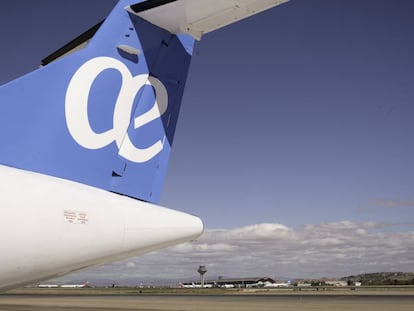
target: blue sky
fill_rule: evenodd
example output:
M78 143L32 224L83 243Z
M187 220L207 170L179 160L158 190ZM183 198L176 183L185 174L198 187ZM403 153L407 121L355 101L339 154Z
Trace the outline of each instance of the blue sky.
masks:
M339 272L337 268L324 263L329 275L385 270L409 270L414 262L412 246L414 237L414 60L414 2L407 0L293 0L288 3L207 35L196 45L174 142L170 165L161 202L163 206L196 214L203 219L208 230L204 241L187 248L187 257L196 252L205 256L190 259L210 264L216 262L217 274L238 274L213 254L237 257L240 251L246 249L235 236L246 239L245 233L257 238L261 247L270 250L260 258L276 258L281 253L300 261L300 256L293 249L303 250L303 254L313 249L333 262L328 252L334 246L345 251L357 252L360 258ZM0 3L0 35L2 39L0 84L38 67L41 59L105 17L117 1L9 1ZM269 267L269 272L246 267L250 274L295 275L294 267L286 266L283 271L269 261L261 264ZM151 256L133 260L111 267L146 267L150 271L156 257ZM318 275L317 263L303 263L302 275ZM380 255L372 249L389 251L389 258L379 257L368 266L369 258ZM183 251L184 247L167 251L170 257ZM309 249L298 246L299 240L309 241ZM315 236L327 244L314 246ZM273 240L263 239L261 232L268 233ZM357 240L366 242L356 250ZM392 254L403 256L400 263ZM216 239L230 241L219 244ZM177 266L175 271L186 272ZM220 234L211 229L221 229Z
M409 1L303 1L297 0L286 4L242 22L205 36L196 47L177 132L163 203L173 207L195 212L205 220L207 227L229 227L269 221L274 221L293 226L314 223L345 220L362 221L405 221L413 218L414 192L414 126L413 117L414 39L413 3ZM385 201L393 206L384 207Z

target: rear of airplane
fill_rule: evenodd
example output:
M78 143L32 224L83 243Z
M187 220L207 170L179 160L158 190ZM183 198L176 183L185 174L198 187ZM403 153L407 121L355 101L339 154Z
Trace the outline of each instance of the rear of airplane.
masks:
M0 249L0 290L67 273L71 271L136 255L196 238L203 232L202 222L196 217L154 205L159 202L195 40L201 38L202 34L282 3L287 0L229 0L225 1L179 0L121 0L106 19L45 59L39 69L0 87L0 136L4 147L0 153L0 174L5 182L0 185L0 208L8 220L0 229L2 240Z
M0 88L0 131L4 146L11 146L0 153L0 162L9 166L75 181L150 202L158 203L169 157L194 42L191 36L183 34L175 35L144 20L135 14L133 5L127 12L126 7L134 1L121 1L91 38L85 37L73 43L73 48L79 50L59 60L59 53L47 58L43 67ZM139 11L141 6L135 6L135 10ZM87 41L87 45L79 49Z

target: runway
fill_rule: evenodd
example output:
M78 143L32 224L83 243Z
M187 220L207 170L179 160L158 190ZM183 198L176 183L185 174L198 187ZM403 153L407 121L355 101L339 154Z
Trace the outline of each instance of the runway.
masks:
M175 296L166 295L156 296L152 295L148 296L71 296L20 295L0 295L0 311L83 311L113 310L128 311L192 311L196 310L203 311L212 310L235 311L255 310L259 311L266 310L294 310L316 310L320 311L327 310L347 311L351 310L400 311L412 311L414 307L414 296L410 295L345 295L227 295L213 295L205 296L201 295Z

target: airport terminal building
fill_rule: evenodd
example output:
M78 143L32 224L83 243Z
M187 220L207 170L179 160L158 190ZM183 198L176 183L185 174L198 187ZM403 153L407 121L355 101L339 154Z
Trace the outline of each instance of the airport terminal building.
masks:
M215 280L206 280L204 287L229 288L245 288L258 287L262 286L267 283L275 283L275 280L269 277L257 277L235 278L224 278L220 277ZM182 288L183 287L192 288L201 287L201 284L198 282L185 282L180 284Z

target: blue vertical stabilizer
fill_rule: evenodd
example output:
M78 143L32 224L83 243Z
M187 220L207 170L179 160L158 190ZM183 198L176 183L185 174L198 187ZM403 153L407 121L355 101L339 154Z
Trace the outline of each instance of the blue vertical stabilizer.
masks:
M158 203L166 170L192 52L194 41L189 35L173 35L129 12L126 8L140 1L134 0L121 0L93 36L78 46L77 50L52 61L36 71L0 87L0 135L3 147L0 153L0 163L5 165L68 179L151 202Z

